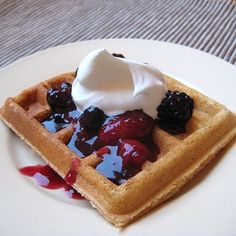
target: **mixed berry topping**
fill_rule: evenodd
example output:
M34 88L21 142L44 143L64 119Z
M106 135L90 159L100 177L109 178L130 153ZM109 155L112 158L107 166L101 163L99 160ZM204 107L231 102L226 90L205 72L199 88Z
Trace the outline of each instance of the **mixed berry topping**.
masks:
M119 139L128 139L145 140L152 136L152 132L154 127L154 120L148 115L141 110L135 110L133 111L128 111L109 120L108 123L104 124L100 129L98 133L98 138L97 143L99 146L110 145L117 145Z
M175 91L171 91L169 90L166 95L166 96L158 107L157 109L158 113L158 123L161 128L168 132L172 134L176 134L185 132L186 130L185 126L187 121L191 118L193 111L194 106L194 102L192 98L190 96L183 92Z
M142 170L142 165L146 160L155 161L158 153L157 148L152 139L152 133L154 126L154 120L141 110L128 111L120 115L109 117L105 115L103 111L96 107L88 107L81 115L76 109L71 96L71 85L67 83L62 83L61 85L49 89L47 95L48 102L52 109L52 114L41 123L50 131L55 132L70 125L74 125L74 132L67 145L72 151L82 158L88 156L94 152L101 158L101 162L97 165L95 169L114 183L118 185L123 183L128 179ZM74 180L75 175L73 171L67 176Z
M48 89L47 98L49 104L52 109L52 114L46 119L42 123L46 128L52 132L56 132L61 129L73 124L75 129L73 135L66 145L73 151L82 158L94 153L102 158L101 162L97 165L95 169L114 183L118 185L123 183L128 179L142 170L143 163L147 160L152 161L156 161L159 150L152 139L152 134L155 123L152 118L141 110L128 111L120 115L109 117L105 115L103 111L96 107L88 107L81 115L76 109L71 96L71 84L64 82L58 86ZM158 113L158 123L161 128L172 134L185 132L185 124L191 118L194 106L193 99L184 92L172 91L168 91L165 97L157 109ZM113 56L124 57L119 54L113 54Z
M71 92L71 84L66 82L63 82L58 86L50 88L47 93L47 99L48 103L53 111L58 113L62 113L72 111L70 110L75 110L75 105L72 99Z

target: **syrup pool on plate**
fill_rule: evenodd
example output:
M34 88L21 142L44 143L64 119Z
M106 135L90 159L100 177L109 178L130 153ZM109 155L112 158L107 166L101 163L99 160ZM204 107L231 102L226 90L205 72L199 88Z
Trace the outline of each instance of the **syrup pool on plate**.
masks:
M33 177L36 181L39 186L52 190L60 189L64 189L65 192L68 197L75 199L83 199L83 197L74 189L62 178L51 168L47 165L37 165L33 166L29 166L23 167L19 169L20 173L26 176Z

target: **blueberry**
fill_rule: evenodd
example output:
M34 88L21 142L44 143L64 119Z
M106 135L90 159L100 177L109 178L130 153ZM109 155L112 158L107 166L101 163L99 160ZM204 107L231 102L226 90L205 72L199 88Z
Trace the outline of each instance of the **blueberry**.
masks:
M54 119L55 123L65 123L65 121L62 117L61 115L57 114L54 116Z
M59 85L48 89L47 94L47 99L48 103L53 111L56 112L61 113L70 111L76 109L75 105L72 99L71 92L71 84L64 82Z
M98 130L102 125L104 122L106 118L106 116L103 111L96 107L90 106L92 107L87 108L80 117L79 120L81 126L88 131L94 132Z

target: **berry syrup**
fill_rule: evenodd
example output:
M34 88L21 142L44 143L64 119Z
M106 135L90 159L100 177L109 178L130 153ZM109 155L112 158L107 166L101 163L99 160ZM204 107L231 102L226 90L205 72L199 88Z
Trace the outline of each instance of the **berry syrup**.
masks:
M73 188L62 178L51 168L47 165L36 165L34 166L27 166L19 169L20 173L26 176L33 177L40 186L49 189L54 190L63 188L65 191L68 197L75 199L83 199L83 197Z
M49 131L53 133L55 133L67 127L72 124L77 124L78 120L78 118L80 115L79 111L77 110L73 110L68 112L62 113L53 113L47 118L42 122L42 125Z
M129 156L120 156L118 152L118 140L127 134L132 139L138 136L138 139L143 138L142 143L150 150L149 161L156 161L157 148L153 142L150 134L154 125L153 120L140 110L126 112L123 116L111 117L106 116L99 108L93 107L88 107L81 115L76 109L71 97L67 93L71 92L69 83L63 84L55 88L48 89L47 99L52 109L52 114L42 122L42 125L51 132L56 132L66 127L71 124L74 125L74 132L71 138L67 144L68 147L80 157L83 158L94 153L101 157L102 161L96 166L96 170L115 184L119 185L123 183L128 179L141 171L141 165L134 165L124 166L124 162L129 163L135 163L135 159L127 162L127 158L133 158L132 155L140 155L134 152L129 154ZM76 178L76 173L70 173L68 184ZM63 96L71 100L63 103L62 101ZM63 108L63 104L70 104L69 108ZM145 132L150 135L147 137L141 137ZM110 135L112 135L113 142L109 144ZM57 96L59 97L59 101L56 100ZM126 129L131 126L131 130ZM62 94L66 92L66 96ZM104 140L108 140L107 144Z
M65 177L65 181L69 184L72 185L76 182L77 174L77 170L76 170L80 162L80 160L78 159L73 159L72 162L70 170L68 172Z
M141 171L141 167L132 166L127 169L123 169L123 160L119 155L118 157L117 152L118 146L107 146L107 148L111 151L108 151L104 154L103 152L103 161L98 164L95 169L100 173L107 178L112 182L117 185L123 184L125 182L131 177Z

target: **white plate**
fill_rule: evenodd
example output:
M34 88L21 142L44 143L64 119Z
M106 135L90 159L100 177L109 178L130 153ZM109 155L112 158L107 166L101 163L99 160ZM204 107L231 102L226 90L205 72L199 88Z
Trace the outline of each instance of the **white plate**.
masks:
M31 179L19 174L17 167L40 162L39 158L21 141L0 122L1 144L0 173L0 235L8 236L22 235L26 236L31 235L37 236L46 235L135 235L236 235L236 173L235 169L236 163L236 146L231 145L230 150L222 152L210 165L185 187L181 194L122 230L115 228L105 220L85 201L78 201L67 199L62 191L51 191L40 188ZM0 70L0 106L7 97L15 95L23 89L57 74L75 70L84 55L94 49L104 47L113 52L121 52L129 58L154 64L164 72L177 78L197 86L201 91L229 107L232 111L236 111L235 95L236 87L236 71L235 67L219 59L199 51L178 45L156 41L125 39L115 40L101 40L80 42L49 49L24 58Z

